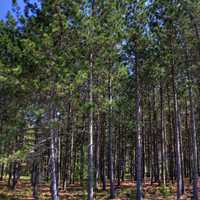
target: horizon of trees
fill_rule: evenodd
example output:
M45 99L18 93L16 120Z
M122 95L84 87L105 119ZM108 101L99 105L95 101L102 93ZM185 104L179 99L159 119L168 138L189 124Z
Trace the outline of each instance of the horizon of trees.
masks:
M83 187L87 185L88 200L94 200L94 193L100 190L104 191L109 187L111 200L116 197L116 185L120 186L121 182L128 179L136 182L136 200L142 200L145 194L141 188L145 180L165 186L169 183L177 183L177 200L181 199L185 191L185 178L189 178L192 186L192 200L198 200L198 179L200 171L200 139L199 135L200 125L200 15L200 0L194 0L131 0L114 0L110 1L100 0L43 0L33 3L28 0L24 0L25 6L23 13L20 11L16 0L12 2L16 17L9 11L6 21L0 20L0 180L6 179L8 186L14 190L21 176L30 176L34 199L39 199L39 187L42 182L49 182L52 200L59 200L59 187L65 189L67 185L77 182Z

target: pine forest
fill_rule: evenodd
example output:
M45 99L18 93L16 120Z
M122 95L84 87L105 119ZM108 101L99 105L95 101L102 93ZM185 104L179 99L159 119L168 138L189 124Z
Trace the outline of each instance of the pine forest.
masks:
M0 5L9 1L13 4L5 18L0 19L0 200L6 200L168 200L200 200L200 194L200 68L200 0L34 0L1 0Z

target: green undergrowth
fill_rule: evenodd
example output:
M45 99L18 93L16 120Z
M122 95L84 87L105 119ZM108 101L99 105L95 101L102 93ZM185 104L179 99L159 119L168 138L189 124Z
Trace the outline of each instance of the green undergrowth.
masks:
M164 198L171 196L172 194L170 188L170 187L163 185L162 184L159 188L159 191L163 197L166 197Z
M13 197L9 197L5 195L7 194L0 194L0 200L18 200L20 199Z

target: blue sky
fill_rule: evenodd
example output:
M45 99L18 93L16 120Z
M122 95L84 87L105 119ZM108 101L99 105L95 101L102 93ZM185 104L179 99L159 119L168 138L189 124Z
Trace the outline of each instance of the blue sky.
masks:
M11 12L12 8L12 0L0 0L0 19L5 19L6 16L8 11L10 10ZM24 0L16 0L18 5L21 9L21 11L23 10L24 6ZM38 0L30 0L30 2L38 2Z
M7 12L12 9L12 0L0 0L0 19L5 19ZM22 9L24 6L23 0L17 0L18 4Z

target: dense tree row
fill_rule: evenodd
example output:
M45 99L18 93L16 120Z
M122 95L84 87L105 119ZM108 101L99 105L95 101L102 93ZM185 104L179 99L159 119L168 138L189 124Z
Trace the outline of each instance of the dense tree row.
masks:
M110 199L116 196L115 187L126 179L136 181L136 200L143 199L142 183L147 179L152 183L157 182L165 186L170 182L177 182L177 200L184 194L184 179L189 176L193 189L193 199L198 200L198 178L200 170L199 132L200 128L200 78L199 74L200 56L200 1L196 0L163 0L151 1L147 0L133 1L126 0L116 1L93 0L89 1L72 0L50 0L40 1L36 3L26 0L24 12L21 14L16 1L12 1L16 17L9 13L6 20L0 22L0 180L7 178L8 186L14 189L21 175L29 175L33 189L33 198L39 199L38 187L41 183L50 181L51 196L53 200L59 200L59 187L66 188L68 184L78 182L83 186L88 184L88 200L94 199L94 192L110 187Z

